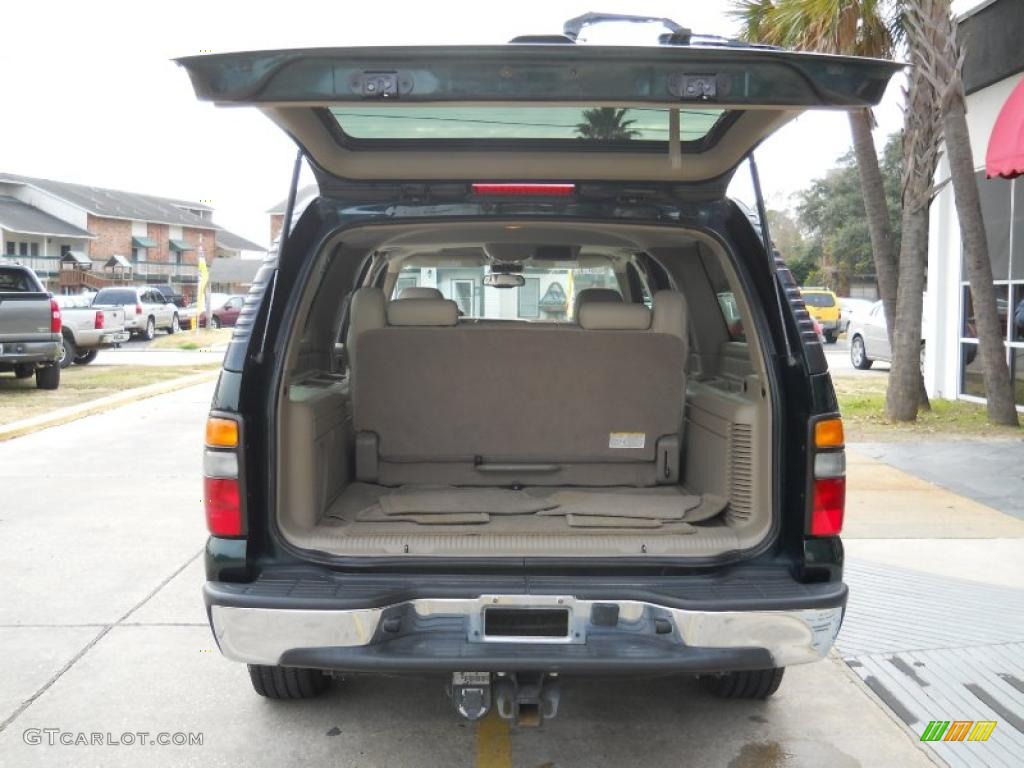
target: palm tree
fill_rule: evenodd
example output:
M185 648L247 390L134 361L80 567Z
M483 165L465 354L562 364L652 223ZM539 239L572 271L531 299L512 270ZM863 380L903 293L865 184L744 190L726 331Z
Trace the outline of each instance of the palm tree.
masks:
M619 109L611 107L600 107L585 110L582 114L584 121L576 125L576 132L580 138L610 141L621 141L630 140L638 136L640 132L629 127L636 123L633 119L624 119L627 112L625 108Z
M741 35L746 40L821 52L892 59L896 47L894 20L885 14L889 4L881 0L735 0L732 14L742 24ZM848 113L858 171L860 178L877 278L891 340L895 319L898 268L883 179L872 134L874 119L869 108Z
M896 326L891 332L893 356L886 396L886 414L893 421L912 421L916 418L922 390L921 362L922 344L921 338L922 300L925 285L925 266L927 259L930 204L934 195L934 178L940 151L941 126L937 92L931 76L930 63L922 53L928 43L920 33L916 9L908 8L904 15L911 68L905 93L903 145L904 165L902 184L902 234L900 248Z
M974 171L975 166L966 121L966 106L962 73L963 59L957 41L950 0L906 0L905 24L914 60L934 91L936 106L941 118L941 126L965 255L965 262L975 310L975 318L985 387L988 418L992 423L1016 426L1019 422L1015 406L1015 398L1004 346L1005 328L999 321L996 295L983 218ZM893 373L898 368L894 358Z

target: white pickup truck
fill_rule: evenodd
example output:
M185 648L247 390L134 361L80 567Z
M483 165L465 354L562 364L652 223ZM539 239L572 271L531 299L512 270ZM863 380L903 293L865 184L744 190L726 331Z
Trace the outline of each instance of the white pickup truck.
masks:
M122 306L100 306L92 304L92 297L88 295L55 296L62 313L62 348L60 360L61 367L65 368L74 363L82 365L90 363L96 358L99 349L116 346L128 340L130 335L125 326L125 312Z

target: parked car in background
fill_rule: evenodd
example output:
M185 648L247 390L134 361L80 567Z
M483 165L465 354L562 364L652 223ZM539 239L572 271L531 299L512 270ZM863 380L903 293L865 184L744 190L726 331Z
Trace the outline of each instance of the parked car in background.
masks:
M207 327L207 315L213 315L220 311L220 318L212 327L219 327L227 325L233 325L237 318L237 311L232 318L231 312L224 312L225 305L234 297L230 294L218 293L210 293L210 299L202 313L198 310L198 302L192 302L183 309L179 310L181 329L191 330L198 316L198 326L202 328ZM232 322L224 322L225 318Z
M802 287L800 291L808 310L812 317L821 324L826 342L834 344L840 331L840 311L838 299L835 293L826 288L818 287Z
M892 351L887 330L887 323L882 301L876 301L867 313L855 313L847 333L850 345L850 356L853 367L862 370L870 369L875 361L890 363L892 359ZM925 351L925 339L928 334L928 318L926 314L922 319L922 342L921 346L922 364ZM966 353L968 364L972 362L977 352L977 347L972 345L968 349Z
M13 372L18 379L35 375L37 388L50 390L59 388L60 370L59 360L63 349L61 338L62 315L57 302L44 288L33 271L24 266L0 264L0 372Z
M236 295L231 297L218 307L213 310L211 314L211 324L213 328L232 327L236 324L240 312L244 302L244 296Z
M55 296L62 315L62 353L60 359L61 368L65 368L74 363L82 365L90 363L96 358L99 349L114 346L126 341L131 337L125 326L125 315L124 308L120 306L100 306L93 304L91 297L86 295Z
M840 311L840 333L844 333L848 331L852 318L854 314L866 314L870 311L875 302L865 299L845 297L839 297Z
M164 295L155 288L143 286L141 287L110 287L101 289L93 299L93 305L98 307L117 305L123 307L125 314L125 327L131 335L140 337L147 340L153 340L157 329L165 330L172 335L180 329L178 308L174 303L167 301Z

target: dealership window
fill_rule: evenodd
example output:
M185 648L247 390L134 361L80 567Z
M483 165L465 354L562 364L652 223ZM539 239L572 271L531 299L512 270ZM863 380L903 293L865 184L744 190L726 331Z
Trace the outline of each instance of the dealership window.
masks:
M11 256L16 255L16 243L12 241L8 241L6 244L6 253Z
M19 256L28 256L28 242L19 242Z
M470 280L452 280L452 294L451 299L455 301L458 306L459 310L463 316L473 316L474 281Z
M39 243L34 242L30 244L30 255L33 257L39 257Z
M61 258L62 258L71 252L71 245L60 245L60 254Z
M976 177L984 221L995 290L996 309L1000 324L1005 331L1004 339L1008 347L1008 357L1017 392L1017 403L1021 404L1021 390L1024 379L1024 256L1024 180L986 179L984 171L978 171ZM986 394L982 377L975 319L975 307L962 254L961 353L961 394L983 398Z

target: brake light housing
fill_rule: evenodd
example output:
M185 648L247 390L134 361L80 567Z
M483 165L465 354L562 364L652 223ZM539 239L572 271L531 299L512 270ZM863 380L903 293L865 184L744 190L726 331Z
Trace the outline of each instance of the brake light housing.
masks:
M206 423L203 465L203 497L205 517L209 533L213 536L227 538L240 538L246 535L244 483L240 471L240 460L242 425L240 419L233 416L211 415Z
M61 310L58 304L54 298L50 298L50 305L51 316L50 325L50 333L60 333L62 329L62 319Z
M841 418L837 416L827 416L812 423L809 443L811 447L809 494L808 498L807 535L814 537L826 537L837 536L841 533L845 514L846 484L846 469L844 431Z
M135 307L135 314L138 315L142 315L143 313L143 308L141 304L142 303L137 303Z
M94 325L94 329L100 330L105 328L105 318L104 314L102 310L97 310L95 313Z
M571 183L473 183L471 192L476 195L489 196L572 196L575 191L575 184Z

